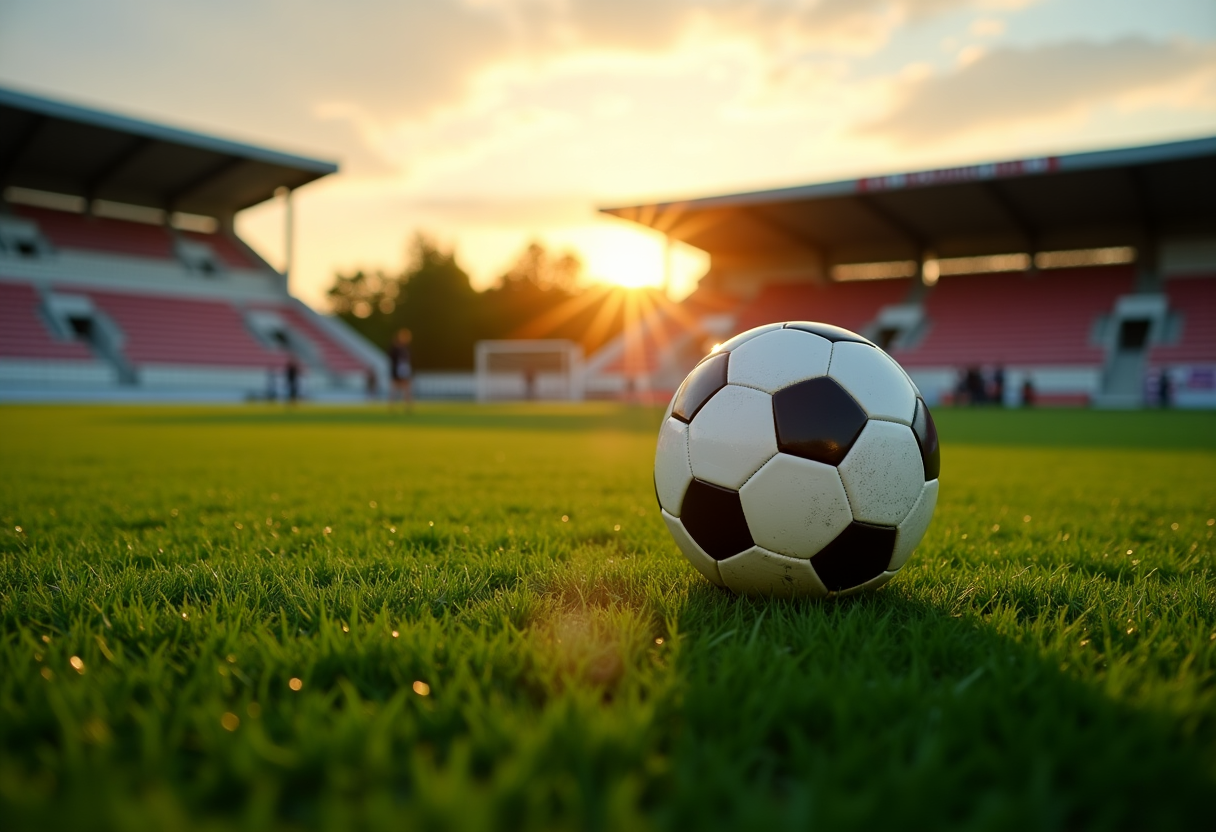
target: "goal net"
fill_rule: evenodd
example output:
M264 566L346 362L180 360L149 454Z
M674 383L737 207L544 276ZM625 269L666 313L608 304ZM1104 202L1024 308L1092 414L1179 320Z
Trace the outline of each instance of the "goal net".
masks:
M558 339L537 340L490 340L476 342L476 375L477 397L479 401L504 400L581 400L583 396L583 356L581 346L571 341Z

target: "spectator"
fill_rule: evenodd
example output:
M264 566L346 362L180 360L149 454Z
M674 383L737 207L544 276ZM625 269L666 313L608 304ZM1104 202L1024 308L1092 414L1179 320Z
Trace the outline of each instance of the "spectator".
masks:
M290 403L296 403L299 398L299 386L300 368L294 356L289 358L285 368L285 376L287 391L287 398Z
M1158 403L1161 408L1165 409L1171 407L1173 403L1173 387L1168 367L1162 367L1160 373L1157 387Z
M394 400L398 394L404 403L407 412L412 410L413 399L412 392L412 334L409 329L403 328L397 332L389 349L389 357L393 391L389 396L390 409Z
M1032 381L1029 375L1026 375L1022 384L1021 391L1021 398L1022 406L1028 408L1034 406L1036 401L1036 392Z
M1005 402L1005 372L1002 366L998 365L994 371L992 389L992 400L998 407L1003 407Z

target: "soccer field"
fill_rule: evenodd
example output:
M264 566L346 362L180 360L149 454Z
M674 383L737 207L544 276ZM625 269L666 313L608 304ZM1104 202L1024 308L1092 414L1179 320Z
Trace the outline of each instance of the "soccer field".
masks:
M1194 829L1210 825L1216 786L1216 416L1207 413L938 411L943 461L938 512L918 552L891 584L868 596L821 603L738 599L704 580L679 554L660 519L650 479L659 411L619 406L422 406L409 418L372 408L0 407L0 812L6 829L890 829Z

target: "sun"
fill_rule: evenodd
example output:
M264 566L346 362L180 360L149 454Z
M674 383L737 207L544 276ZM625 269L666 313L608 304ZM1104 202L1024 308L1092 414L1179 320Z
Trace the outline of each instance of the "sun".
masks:
M615 220L603 219L556 235L558 244L573 248L583 260L586 275L594 282L630 289L663 287L666 280L670 296L677 298L688 295L708 268L708 254L678 242L673 244L669 254L664 236L649 229L641 229Z

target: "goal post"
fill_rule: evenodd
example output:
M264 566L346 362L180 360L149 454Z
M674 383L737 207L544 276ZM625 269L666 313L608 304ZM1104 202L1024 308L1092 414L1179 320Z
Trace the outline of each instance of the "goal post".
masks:
M582 400L584 396L583 373L583 353L581 345L565 339L539 339L535 340L482 340L475 344L477 401L512 400Z

